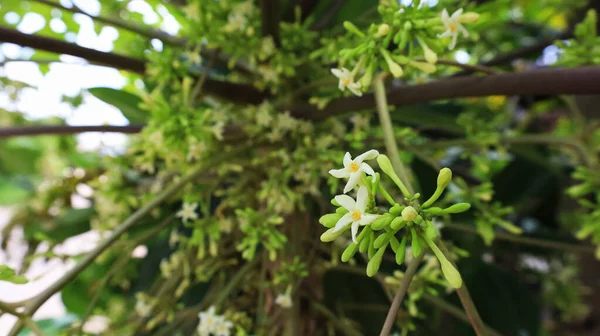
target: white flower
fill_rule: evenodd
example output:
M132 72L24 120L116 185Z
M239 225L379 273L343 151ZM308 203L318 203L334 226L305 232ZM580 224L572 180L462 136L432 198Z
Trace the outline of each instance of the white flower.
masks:
M217 323L213 329L213 334L214 332L216 336L229 336L231 335L230 330L233 326L233 324L231 321L225 320L223 316L219 316L217 319Z
M197 143L192 143L189 148L187 157L187 161L191 162L192 161L198 160L201 156L207 149L207 148L206 144L202 141Z
M215 332L216 328L220 325L220 316L215 314L215 307L211 306L208 310L204 312L200 312L198 316L200 320L197 330L200 335L209 335L211 332Z
M439 39L440 38L452 37L452 41L448 48L451 50L455 48L457 40L459 32L462 32L463 36L466 37L468 36L468 32L460 22L459 20L462 13L464 12L462 8L455 11L450 17L448 12L445 8L441 14L441 18L446 30L444 33L438 35Z
M357 195L356 201L347 195L339 195L335 197L336 202L337 202L349 212L341 217L335 225L334 232L339 231L351 223L352 237L354 243L357 243L356 237L359 225L367 225L373 222L379 215L367 214L365 213L368 200L368 192L366 186L360 186Z
M343 159L344 168L335 170L330 170L329 173L337 178L349 178L347 183L344 189L344 193L346 193L354 188L360 181L363 172L372 176L372 181L375 182L375 173L369 165L363 162L365 160L370 160L376 158L380 153L376 150L370 150L353 159L352 161L350 153L346 153Z
M233 31L235 30L240 31L244 30L248 22L248 20L244 15L232 12L228 17L228 22L226 28L229 31Z
M281 129L282 130L290 130L294 129L297 125L297 120L291 116L289 111L287 111L282 114L279 114L277 118L277 125L276 127Z
M422 9L424 7L429 5L428 2L430 0L421 0L417 8L418 9Z
M183 222L187 222L189 220L194 220L198 219L198 215L196 214L195 210L198 206L197 203L184 203L181 210L176 213L176 216L182 218Z
M276 298L276 304L277 304L284 308L290 308L292 305L292 299L290 294L288 293L284 293L286 294L279 294Z
M211 128L211 132L212 132L216 139L220 141L223 140L224 124L223 122L216 122Z
M94 315L89 318L83 326L82 329L85 333L94 334L94 335L103 333L108 327L110 323L110 319L106 316Z
M152 306L148 304L145 300L138 300L136 303L135 310L137 314L141 317L147 317L151 314L152 310Z
M354 94L358 96L362 96L362 92L360 90L361 84L357 82L354 82L353 75L348 69L344 68L339 69L333 68L331 70L332 74L336 76L339 80L338 88L343 91L347 88Z

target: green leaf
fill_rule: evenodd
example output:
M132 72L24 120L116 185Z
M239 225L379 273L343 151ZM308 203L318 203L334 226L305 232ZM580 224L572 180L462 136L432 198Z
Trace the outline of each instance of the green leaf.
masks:
M13 269L6 265L0 265L0 281L5 281L17 284L24 284L28 282L28 281L24 276L20 275L16 275L15 271Z
M0 205L13 205L21 203L27 200L31 194L33 190L28 186L24 183L19 183L13 179L8 179L0 177Z
M94 212L94 210L91 206L90 208L76 209L70 209L68 210L56 220L56 226L47 232L49 236L58 241L61 241L73 236L86 232L90 230L90 219Z
M119 109L126 118L132 123L144 123L149 119L149 115L138 107L142 100L137 96L128 92L111 88L101 87L91 88L88 91L97 98L108 104L109 104Z

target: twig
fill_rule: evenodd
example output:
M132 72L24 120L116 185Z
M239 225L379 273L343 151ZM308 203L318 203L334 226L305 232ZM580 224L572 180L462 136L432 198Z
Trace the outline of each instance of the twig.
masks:
M388 336L393 326L396 319L396 315L402 301L410 285L411 281L415 274L419 265L423 258L426 252L422 252L420 256L412 259L403 277L400 282L399 287L393 299L380 334L380 336Z
M6 312L18 318L20 322L27 326L31 331L33 333L37 336L43 336L43 332L39 328L35 322L26 314L21 313L16 311L11 304L3 303L5 302L0 302L0 312Z
M318 302L312 301L311 304L312 308L316 310L328 318L333 324L335 328L341 331L344 335L355 336L361 336L362 334L349 325L340 320L337 316L326 307Z
M51 38L23 33L17 30L0 26L0 42L6 42L55 53L70 55L83 58L93 63L129 71L143 75L145 71L146 61L117 54L103 52L92 49L79 46L79 45ZM248 84L242 84L220 81L207 78L204 87L207 93L232 102L251 104L259 104L269 95Z
M506 73L484 76L475 76L450 78L419 85L397 88L387 91L388 105L399 105L455 98L492 96L493 95L549 95L572 94L600 94L600 88L600 66L587 66L576 68L557 68L526 71L515 73ZM350 112L371 109L375 105L374 94L366 94L360 97L346 97L333 100L322 110L308 104L299 104L292 106L287 106L295 117L316 120L322 120L332 116Z
M87 126L55 125L41 125L39 126L29 126L0 128L0 139L18 136L56 135L66 135L90 132L104 132L119 133L132 134L140 132L144 125L111 126L113 125Z
M260 0L261 20L261 31L263 36L271 36L275 45L278 47L281 45L279 30L278 5L279 1L267 0Z
M436 64L440 64L445 65L456 67L471 71L473 73L477 72L481 72L487 74L495 74L503 72L481 65L475 65L465 64L450 60L442 59L438 59ZM424 59L420 59L420 58L416 60L419 61L427 61Z
M507 233L497 232L499 233L495 233L495 239L513 242L520 244L535 246L545 248L560 250L576 253L595 254L596 248L590 245L583 246L536 238L509 234ZM476 229L464 224L447 223L443 227L450 229L479 235Z
M470 323L468 316L463 312L459 309L452 305L437 297L427 293L424 293L422 297L424 300L437 307L447 313L468 324ZM502 336L501 333L486 325L484 325L487 331L490 336Z

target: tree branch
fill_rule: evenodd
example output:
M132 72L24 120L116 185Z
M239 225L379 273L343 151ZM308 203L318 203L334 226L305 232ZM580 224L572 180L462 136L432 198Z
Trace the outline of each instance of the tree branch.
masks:
M54 125L44 125L42 126L26 126L20 127L0 128L0 139L18 136L54 135L66 135L90 132L106 132L131 134L140 132L144 125L110 126L112 125L88 126Z
M272 37L273 41L278 48L281 44L279 30L278 3L280 1L266 0L260 0L261 18L261 31L263 37L270 36Z
M76 44L37 35L32 35L23 33L17 30L0 26L0 42L6 42L60 54L66 54L83 58L93 63L103 65L133 72L143 74L145 70L145 61L127 56L103 52L88 48L82 47ZM260 91L251 85L225 82L207 78L204 87L206 93L236 103L260 104L268 95L264 92Z
M421 85L409 86L392 89L387 91L389 105L399 105L455 98L472 97L479 97L495 95L534 95L545 94L549 95L570 94L600 94L600 66L588 66L575 68L558 68L527 71L516 73L504 73L479 77L472 76L444 79ZM302 104L288 107L294 116L314 120L320 120L343 113L375 108L374 94L366 94L360 97L353 97L339 98L332 101L322 110L308 104Z

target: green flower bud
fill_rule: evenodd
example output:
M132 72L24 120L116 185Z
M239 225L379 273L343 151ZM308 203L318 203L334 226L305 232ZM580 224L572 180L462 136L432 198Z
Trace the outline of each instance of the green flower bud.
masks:
M368 245L367 255L369 259L372 258L375 253L375 249L374 244L375 236L374 232L371 232L369 236L369 247Z
M379 166L385 174L389 176L400 189L404 195L408 197L410 194L408 190L404 184L400 179L394 170L390 160L385 154L381 154L377 157L377 161Z
M377 31L377 36L381 37L385 36L389 33L390 29L390 27L389 25L384 23L380 25Z
M394 36L393 40L395 44L399 44L400 41L402 36L403 31L401 30L402 31L398 31Z
M359 241L359 251L362 253L366 252L368 248L371 243L370 238L371 240L371 238L370 234L367 234L363 239Z
M376 231L381 230L390 224L394 218L393 216L392 216L388 213L385 214L380 216L368 226L372 229Z
M411 229L411 241L412 253L414 257L418 257L421 255L422 251L422 247L415 229Z
M441 195L447 186L450 182L452 178L452 171L448 168L442 168L438 175L437 183L437 187L433 195L424 203L423 202L422 208L427 208L433 204Z
M343 207L342 208L341 206L336 209L336 213L339 214L343 215L347 213L349 211Z
M319 223L328 228L330 228L334 227L337 222L342 216L342 214L334 213L330 213L332 214L327 214L323 216L319 219Z
M404 208L401 213L402 219L407 222L410 222L415 220L418 215L418 213L415 209L415 208L411 206L408 206Z
M365 38L365 34L358 29L355 25L348 21L344 21L343 25L345 29L349 32L353 33L358 36L362 38Z
M386 49L380 48L380 52L384 58L389 69L393 76L396 78L402 77L403 73L403 71L400 65L395 62L390 56Z
M354 243L351 243L344 251L341 257L342 262L346 262L352 258L354 256L358 249L358 244Z
M425 213L430 214L437 216L444 215L445 213L444 209L443 209L439 207L429 207L431 208L424 209L421 211Z
M391 229L396 231L400 229L406 225L406 223L402 217L397 217L391 222L390 227Z
M336 232L333 232L335 228L331 228L326 231L320 236L320 240L323 242L330 242L334 240L351 227L349 225L344 228Z
M405 207L397 203L391 208L390 207L389 213L395 216L401 215L400 214L401 212L404 208Z
M334 207L339 207L341 206L335 199L334 197L333 199L330 200L332 201L330 201L332 205L336 206Z
M461 15L460 14L459 21L461 23L472 23L476 22L479 18L481 16L477 13L473 12L468 12Z
M385 244L387 244L390 240L392 236L392 234L387 232L378 236L375 240L373 244L375 248L379 248Z
M396 253L395 260L398 265L400 265L404 262L406 254L406 248L407 240L407 236L403 236L402 240L399 247L397 248Z
M426 227L425 234L427 237L427 238L432 240L436 238L438 236L438 232L436 228L431 221L426 221Z
M445 214L452 214L461 213L466 211L470 209L471 205L468 203L457 203L443 210Z
M594 190L594 186L589 183L585 183L577 185L567 188L566 193L570 196L574 198L577 198L585 195L590 193Z
M399 248L400 244L400 242L398 240L395 236L391 236L390 241L390 245L395 254L396 253L398 248Z
M436 71L436 67L434 64L425 62L410 61L409 64L414 67L428 74L430 74Z
M387 245L385 245L379 249L373 256L370 260L367 266L367 275L370 277L374 276L377 272L381 264L383 255L387 247Z
M463 283L462 278L460 274L454 266L448 261L446 257L441 251L435 244L431 239L425 238L425 241L437 258L439 260L443 275L451 286L456 289L461 288Z

